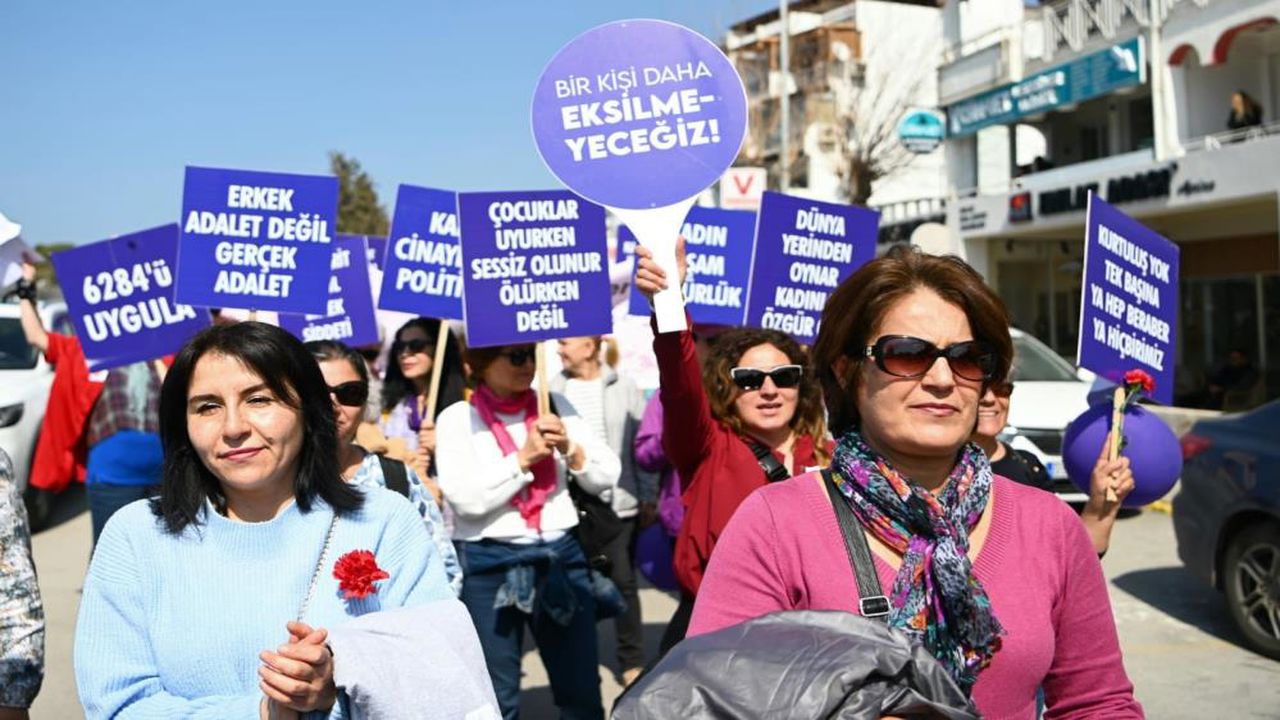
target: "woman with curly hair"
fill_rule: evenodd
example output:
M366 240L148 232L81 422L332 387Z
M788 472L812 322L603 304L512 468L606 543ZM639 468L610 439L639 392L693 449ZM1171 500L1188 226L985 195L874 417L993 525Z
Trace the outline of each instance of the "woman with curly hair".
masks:
M664 443L670 460L687 485L683 497L686 515L674 551L674 568L685 595L662 642L664 651L682 638L705 569L719 537L739 504L757 488L829 462L829 449L821 391L812 374L806 351L793 339L778 331L742 328L721 333L707 358L705 372L699 363L691 331L657 334L654 345L661 379L660 395L664 410ZM665 275L642 246L636 287L649 296L666 286Z

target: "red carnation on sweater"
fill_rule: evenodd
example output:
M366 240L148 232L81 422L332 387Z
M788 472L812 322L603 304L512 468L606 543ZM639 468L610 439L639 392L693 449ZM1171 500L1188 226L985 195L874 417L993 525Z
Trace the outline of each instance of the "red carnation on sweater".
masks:
M387 572L378 567L374 554L367 550L354 550L342 555L334 565L333 576L340 581L339 588L345 600L361 599L377 592L374 582L390 578Z
M1125 373L1124 380L1125 385L1130 387L1139 386L1149 395L1154 392L1155 382L1151 375L1140 369L1134 369Z

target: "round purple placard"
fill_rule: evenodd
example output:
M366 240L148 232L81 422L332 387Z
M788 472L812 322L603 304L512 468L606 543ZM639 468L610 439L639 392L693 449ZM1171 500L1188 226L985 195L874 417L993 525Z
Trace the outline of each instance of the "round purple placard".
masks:
M599 26L573 39L549 62L539 80L532 103L531 121L535 142L546 165L570 190L596 203L615 208L642 209L666 206L697 195L718 179L736 158L746 131L746 99L741 80L729 60L713 43L694 31L670 22L643 19L619 21Z

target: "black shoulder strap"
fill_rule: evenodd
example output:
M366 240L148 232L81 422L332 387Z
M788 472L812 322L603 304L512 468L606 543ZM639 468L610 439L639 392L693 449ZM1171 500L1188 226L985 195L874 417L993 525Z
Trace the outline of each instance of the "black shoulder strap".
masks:
M389 458L384 455L378 456L387 489L394 491L407 498L409 494L409 488L407 468L403 462Z
M824 469L822 473L822 480L833 506L844 539L847 552L854 572L859 594L859 610L862 615L886 621L890 606L887 598L883 593L864 532L846 498L841 495L829 471Z
M769 482L777 482L788 479L791 475L788 471L777 459L772 452L760 442L747 438L746 443L751 449L766 477Z

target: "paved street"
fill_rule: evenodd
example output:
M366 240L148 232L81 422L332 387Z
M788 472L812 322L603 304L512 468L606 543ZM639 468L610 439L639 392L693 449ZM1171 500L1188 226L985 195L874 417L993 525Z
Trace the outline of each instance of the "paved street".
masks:
M1128 668L1149 717L1157 719L1208 718L1280 718L1280 664L1240 648L1220 594L1200 586L1179 566L1169 516L1151 511L1121 521L1104 567L1112 583L1112 596ZM60 720L82 717L75 695L71 660L72 638L81 582L89 551L89 518L83 510L83 494L77 493L65 499L60 510L66 522L35 537L35 551L48 618L48 665L44 688L32 712L35 720ZM556 716L544 672L534 652L525 659L525 718L552 718ZM676 605L672 599L652 589L642 592L647 647L654 652L666 620ZM611 668L602 667L601 675L607 704L620 692ZM602 625L602 658L612 659L610 623Z

